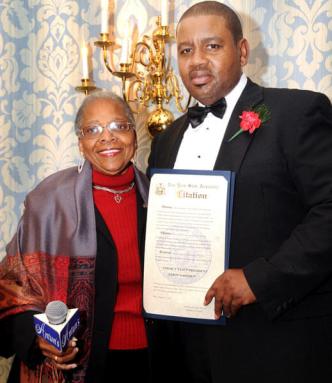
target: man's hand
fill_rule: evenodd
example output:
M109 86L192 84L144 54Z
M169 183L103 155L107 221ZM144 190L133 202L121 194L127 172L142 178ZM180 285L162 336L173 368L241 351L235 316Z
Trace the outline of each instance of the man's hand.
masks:
M79 350L76 346L77 339L73 338L70 340L68 346L65 351L61 352L47 342L41 337L37 337L37 344L42 354L50 360L54 365L57 369L64 370L69 370L73 369L77 367L77 363L71 363L76 356Z
M256 301L256 297L249 286L242 269L228 269L216 279L206 294L204 304L208 305L214 297L215 299L215 318L219 319L222 313L228 318L235 315L241 306L250 304Z

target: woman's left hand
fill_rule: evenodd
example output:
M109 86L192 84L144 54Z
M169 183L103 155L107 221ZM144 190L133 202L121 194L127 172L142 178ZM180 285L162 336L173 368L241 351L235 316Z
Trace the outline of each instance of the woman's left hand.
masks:
M48 358L55 367L60 370L70 370L76 368L77 364L72 362L75 358L79 350L76 346L77 338L72 338L69 342L67 348L62 352L61 352L51 345L41 337L37 337L37 345L44 356Z

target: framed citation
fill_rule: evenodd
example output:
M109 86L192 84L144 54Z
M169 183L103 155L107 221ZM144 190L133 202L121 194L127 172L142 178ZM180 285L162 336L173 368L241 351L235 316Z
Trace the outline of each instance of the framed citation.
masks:
M229 247L234 181L234 173L227 171L197 171L153 169L152 174L149 193L143 288L143 305L146 316L166 319L201 322L215 324L223 323L223 317L219 320L214 320L214 300L207 307L203 304L206 293L214 281L228 266Z

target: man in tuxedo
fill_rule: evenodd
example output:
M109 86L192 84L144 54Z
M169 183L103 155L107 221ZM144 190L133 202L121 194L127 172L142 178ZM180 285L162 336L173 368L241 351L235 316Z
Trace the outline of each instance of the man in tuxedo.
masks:
M241 72L248 60L249 48L247 40L243 37L241 24L236 14L227 6L215 1L204 1L194 5L183 14L177 28L178 65L181 78L188 91L199 103L153 140L148 171L152 168L167 168L235 171L236 178L232 222L229 268L217 278L205 295L205 304L214 304L216 319L222 314L227 318L225 327L166 321L156 321L156 366L160 356L172 366L180 362L183 382L233 382L253 381L265 383L322 381L332 373L332 110L330 100L321 93L298 90L263 88L254 83ZM242 133L233 137L240 129Z

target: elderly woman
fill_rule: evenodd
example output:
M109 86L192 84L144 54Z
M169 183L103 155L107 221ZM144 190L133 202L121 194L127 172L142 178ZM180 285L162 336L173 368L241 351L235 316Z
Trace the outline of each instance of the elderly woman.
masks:
M149 377L146 327L142 314L142 270L148 182L146 178L132 163L137 144L134 120L131 111L124 101L110 92L97 92L87 97L78 111L75 126L80 150L83 160L79 167L66 169L50 176L40 183L26 198L24 214L18 226L17 232L7 248L7 255L0 265L0 311L1 351L4 356L16 354L8 382L107 382L120 375L122 383L141 379L148 382ZM47 303L54 300L61 300L71 307L79 308L81 319L80 333L71 340L66 350L62 353L34 334L33 314L44 311Z

